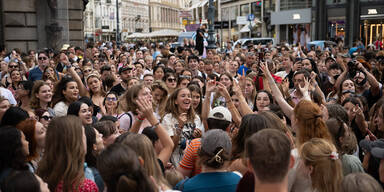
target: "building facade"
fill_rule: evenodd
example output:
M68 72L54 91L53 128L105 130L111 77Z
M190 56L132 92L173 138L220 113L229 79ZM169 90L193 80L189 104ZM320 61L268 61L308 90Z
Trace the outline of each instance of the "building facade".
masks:
M275 11L271 12L271 23L274 27L274 31L275 37L277 42L287 42L293 44L302 43L300 44L304 46L308 42L312 41L314 38L316 24L315 19L315 15L313 14L314 0L275 0Z
M95 40L103 40L108 41L116 39L117 21L116 14L117 7L119 12L119 32L121 36L121 40L125 40L128 35L135 32L149 32L149 7L148 0L118 0L118 7L116 4L116 0L90 0L84 12L85 24L84 29L86 37L87 38Z
M0 46L8 49L19 48L23 51L47 48L52 48L57 50L61 48L63 44L71 44L77 46L84 47L83 35L83 10L85 2L81 0L53 0L49 1L43 0L14 0L10 1L0 1Z
M180 31L184 29L180 15L180 11L185 7L185 2L182 0L149 0L149 4L150 26L150 32L155 31L168 29Z
M316 10L318 13L316 18L319 33L316 36L317 38L339 40L337 39L342 39L347 46L352 46L356 40L361 40L364 45L366 46L373 43L378 39L383 42L384 32L384 1L380 0L317 0L317 5Z

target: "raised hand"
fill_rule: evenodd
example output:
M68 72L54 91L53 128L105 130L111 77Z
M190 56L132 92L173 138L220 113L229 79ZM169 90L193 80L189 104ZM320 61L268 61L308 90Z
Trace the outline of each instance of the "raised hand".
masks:
M304 95L308 94L309 88L310 83L309 82L308 78L304 78L304 83L305 83L303 87L300 85L299 84L299 89L302 94Z
M224 85L222 83L218 82L217 85L217 89L220 94L227 100L227 99L231 99L230 95L228 91Z
M152 103L149 101L145 99L137 99L136 102L139 108L138 110L139 114L143 115L140 117L142 118L148 118L152 116L153 116L153 112Z
M216 79L212 80L209 80L206 85L206 93L210 93L216 91L216 83L217 85Z

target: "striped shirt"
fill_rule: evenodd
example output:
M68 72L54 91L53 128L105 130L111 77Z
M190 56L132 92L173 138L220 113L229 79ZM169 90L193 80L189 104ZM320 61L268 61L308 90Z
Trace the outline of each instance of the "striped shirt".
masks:
M179 162L179 166L184 169L188 170L192 170L192 174L191 177L200 173L201 173L201 167L198 162L198 150L200 149L201 143L201 138L196 138L195 140L194 138L186 148L184 152L184 154L181 161Z

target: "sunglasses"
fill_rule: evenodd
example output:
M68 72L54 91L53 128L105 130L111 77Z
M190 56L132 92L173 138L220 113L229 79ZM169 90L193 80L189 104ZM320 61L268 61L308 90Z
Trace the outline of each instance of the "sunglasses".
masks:
M106 100L109 101L117 101L117 98L113 97L115 98L111 98L107 97Z
M10 65L9 68L18 68L18 66L16 65Z
M177 80L174 78L168 78L167 81L171 82L175 82Z
M87 69L89 70L85 70L82 72L87 73L92 71L92 69Z
M40 117L47 121L52 119L54 117L52 116L44 116Z
M39 60L47 60L49 58L45 57L38 57Z

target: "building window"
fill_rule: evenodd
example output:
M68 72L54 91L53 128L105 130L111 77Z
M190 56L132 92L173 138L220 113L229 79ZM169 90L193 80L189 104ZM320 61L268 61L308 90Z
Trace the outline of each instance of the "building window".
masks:
M247 16L249 13L249 4L244 4L240 6L240 13L241 11L240 15L243 16Z

